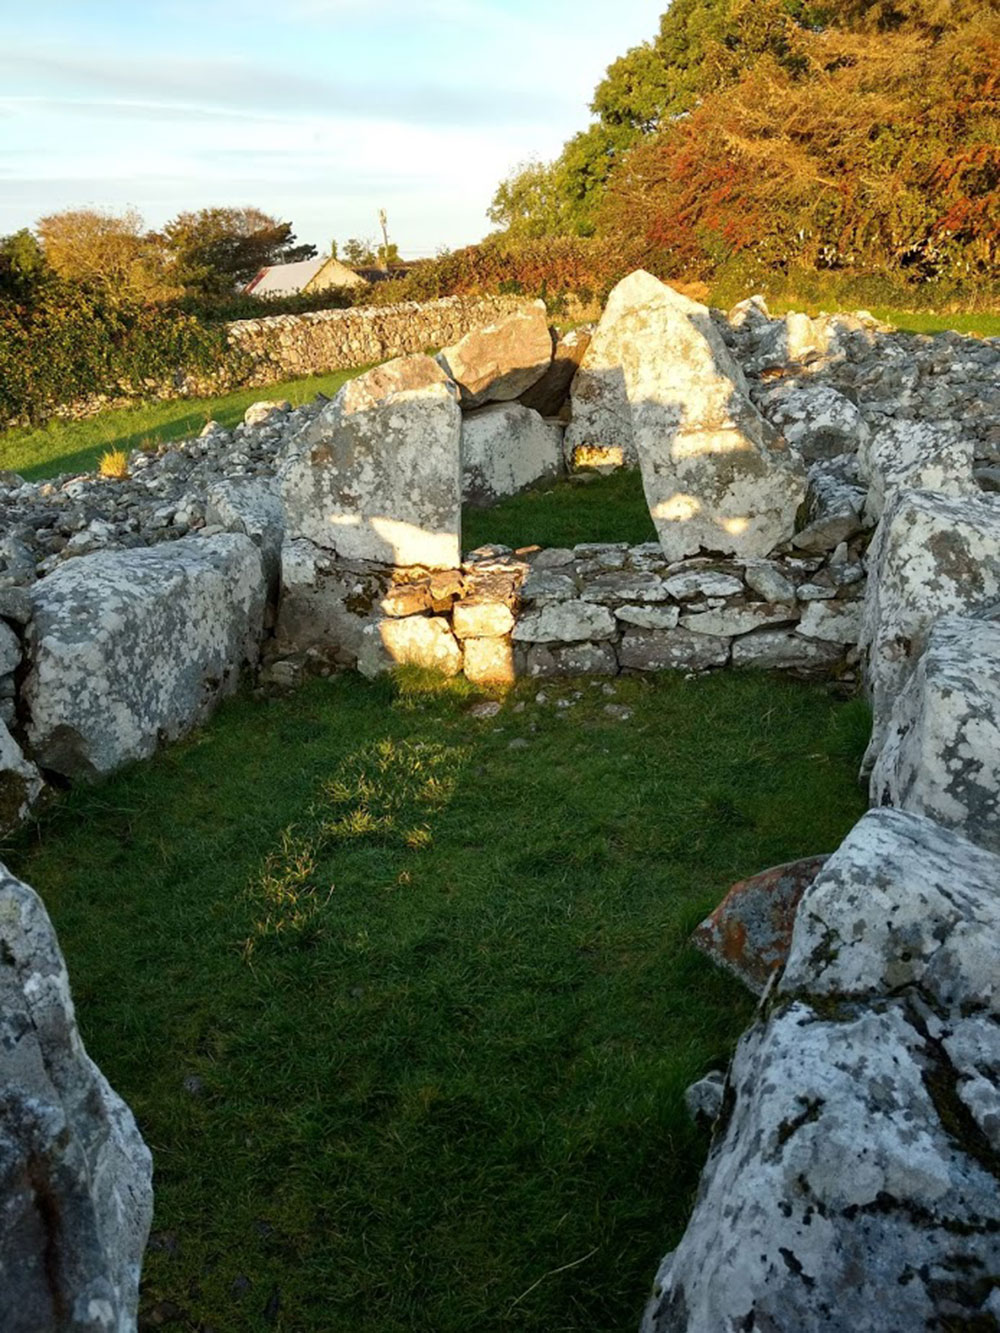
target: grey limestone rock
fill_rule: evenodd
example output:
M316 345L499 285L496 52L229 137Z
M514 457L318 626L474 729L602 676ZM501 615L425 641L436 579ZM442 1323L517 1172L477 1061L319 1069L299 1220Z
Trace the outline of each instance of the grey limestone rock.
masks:
M556 477L562 471L562 429L560 425L547 423L539 414L517 403L496 403L464 415L462 422L461 447L464 501L487 505L514 494L543 479Z
M428 356L414 356L389 362L345 384L337 396L293 439L279 473L288 537L305 538L350 560L369 560L391 565L449 569L461 562L461 483L460 450L461 418L455 387L440 366Z
M861 641L865 654L865 676L874 711L873 735L865 763L870 768L881 747L895 700L923 651L931 624L945 614L981 611L1000 600L1000 505L987 498L964 499L920 491L897 492L886 508L868 556L869 568Z
M49 918L39 897L0 865L0 1198L0 1326L8 1333L135 1333L140 1266L152 1216L152 1161L130 1111L85 1052L76 1023L65 965Z
M0 720L0 835L9 832L28 817L43 788L43 781L37 767L25 757L17 743L11 735L4 721Z
M662 630L627 627L619 647L619 660L622 667L634 670L655 671L667 669L698 671L724 666L729 662L730 640L683 629Z
M889 805L929 816L942 825L955 829L971 840L1000 854L1000 622L958 616L942 618L932 626L923 655L892 708L885 741L871 776L871 800L874 805Z
M513 638L517 643L566 643L586 641L598 641L612 639L616 633L615 619L611 611L598 604L581 600L572 600L548 604L535 611L531 611L521 616L514 629Z
M544 303L539 300L526 309L512 314L493 324L471 331L455 345L444 349L437 355L437 361L458 386L463 410L469 411L491 402L504 402L516 399L534 386L549 371L553 358L553 344Z
M703 1333L750 1328L782 1333L822 1330L867 1333L953 1327L990 1327L992 1295L1000 1262L1000 1201L995 1162L1000 1133L999 981L995 962L1000 946L1000 859L919 816L884 809L866 815L805 891L796 918L788 964L734 1057L714 1143L685 1236L661 1266L643 1324L644 1333Z
M753 406L744 377L727 348L708 310L640 271L625 279L615 291L623 307L618 323L620 357L632 418L633 436L651 515L665 554L672 560L712 550L748 557L764 556L793 534L796 512L805 494L805 468Z
M866 523L872 524L880 518L890 494L902 490L927 490L954 497L974 496L978 488L973 472L973 441L957 425L911 420L892 420L878 427L860 449L858 459L860 475L869 487L865 510Z
M68 562L31 588L34 612L28 633L28 674L23 687L30 751L40 766L72 778L93 778L153 753L163 739L175 739L205 719L215 702L236 684L242 665L256 661L262 634L265 589L260 552L244 534L224 534L208 539L193 538L133 551L96 553Z

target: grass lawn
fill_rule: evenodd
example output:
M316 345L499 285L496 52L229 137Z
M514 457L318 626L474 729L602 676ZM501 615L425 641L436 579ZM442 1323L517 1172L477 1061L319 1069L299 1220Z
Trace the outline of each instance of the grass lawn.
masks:
M604 477L594 473L579 474L577 478L545 483L486 508L467 507L463 510L462 543L466 552L486 543L501 543L514 548L533 545L567 548L582 542L628 542L633 545L657 539L638 470L620 470Z
M367 366L235 392L215 398L178 400L148 403L104 412L78 422L53 421L40 428L25 427L0 433L0 470L11 470L31 480L95 469L102 454L110 449L129 451L140 446L178 440L199 433L208 420L217 420L230 429L240 422L250 404L264 399L289 400L294 406L312 400L318 392L332 397L343 383L361 373Z
M734 879L782 860L833 849L866 806L854 778L868 730L863 708L816 688L762 675L729 673L688 682L677 674L614 682L615 701L634 710L627 722L609 717L601 683L586 682L517 686L494 718L473 717L470 685L317 680L287 699L234 699L204 732L103 785L62 795L39 829L2 849L9 866L45 895L67 959L89 1052L133 1107L156 1159L156 1222L145 1268L142 1327L307 1333L569 1333L634 1329L659 1257L680 1235L707 1145L683 1112L683 1088L726 1059L753 1009L745 992L686 944L690 931Z

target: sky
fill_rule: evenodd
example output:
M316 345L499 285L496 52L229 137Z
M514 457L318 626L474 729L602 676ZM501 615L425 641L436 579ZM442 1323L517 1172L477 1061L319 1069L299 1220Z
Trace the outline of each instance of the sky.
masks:
M589 123L588 102L607 65L631 46L654 37L664 0L233 0L0 0L0 235L31 225L42 215L69 207L136 208L153 228L184 209L251 204L294 224L297 237L327 252L331 239L376 238L380 207L388 213L390 238L407 258L475 242L491 229L485 213L498 182L522 161L555 157L566 139Z

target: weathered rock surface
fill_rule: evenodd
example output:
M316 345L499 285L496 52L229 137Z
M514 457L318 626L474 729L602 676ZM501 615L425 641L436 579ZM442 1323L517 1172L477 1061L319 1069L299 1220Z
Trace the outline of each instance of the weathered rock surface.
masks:
M707 550L752 557L766 555L794 533L796 512L805 495L805 472L801 460L788 449L751 403L743 374L730 354L708 310L662 284L651 290L647 274L634 274L615 289L624 307L617 325L621 362L632 418L633 436L649 507L664 552L672 561Z
M866 523L873 524L880 518L890 493L902 490L926 490L953 497L972 496L979 491L973 474L974 451L972 440L958 426L905 420L888 421L877 428L859 450L858 461L860 476L868 487L865 515Z
M1000 859L918 816L885 810L868 813L801 898L787 967L763 1012L741 1042L733 1062L715 1139L690 1223L679 1247L663 1261L643 1325L644 1333L707 1333L744 1327L787 1333L824 1329L863 1333L992 1325L991 1305L1000 1258L1000 1194L995 1157L1000 1140L999 1045L1000 987L995 962L1000 944Z
M865 761L870 767L881 748L892 706L924 648L928 631L935 620L948 613L980 611L1000 600L1000 506L988 498L963 499L916 491L897 493L887 507L869 552L869 570L861 644L866 650L866 680L874 711L873 738Z
M465 415L462 422L461 444L463 497L466 502L487 505L514 494L540 480L557 476L562 470L562 427L548 423L536 412L516 403L501 403L491 405Z
M271 654L280 658L316 651L331 665L352 668L356 665L365 628L393 612L384 602L390 593L390 572L387 567L335 560L331 553L306 541L285 542L281 560L282 588ZM430 604L422 590L404 614L426 610Z
M807 463L855 452L869 434L868 428L857 406L843 394L828 384L782 384L771 390L758 404L769 421L781 430L788 445L797 451Z
M816 856L773 867L732 886L719 906L693 933L692 942L716 962L736 976L754 993L760 995L776 972L782 968L787 960L797 909L803 893L813 882L828 858Z
M26 759L4 722L0 720L0 835L10 831L26 818L43 790L43 781L37 767Z
M277 593L280 581L282 547L284 536L284 516L279 490L275 478L264 479L219 481L208 490L205 518L207 524L216 525L230 532L241 532L250 537L260 551L269 597L273 600Z
M804 524L791 540L796 548L811 554L822 554L830 551L862 530L868 524L864 514L867 492L858 482L855 460L842 458L816 463L809 470L806 500L803 512Z
M568 405L572 383L590 344L593 332L592 328L577 328L559 337L555 344L552 364L542 377L529 389L520 396L519 400L522 405L537 412L544 418L558 417Z
M385 619L365 627L358 656L358 670L369 679L398 665L414 665L439 671L448 676L455 676L462 670L463 653L452 632L448 621L441 617L412 616L406 619Z
M190 539L126 553L101 552L69 562L31 588L34 614L28 630L29 671L22 693L28 713L27 735L32 755L40 766L72 778L92 778L152 754L162 740L175 739L202 721L223 694L235 687L242 665L255 662L262 633L265 588L260 552L245 534L223 534L207 539Z
M49 918L39 897L0 865L0 1103L0 1326L8 1333L72 1330L76 1333L132 1333L136 1326L140 1265L152 1217L151 1159L130 1111L86 1054L77 1028L65 965Z
M730 639L692 632L679 628L672 630L654 630L634 629L627 626L620 645L618 656L622 668L636 670L670 670L699 671L726 665L729 661Z
M454 385L431 357L417 356L393 360L347 383L333 400L292 442L279 476L289 539L305 538L347 560L369 560L391 565L452 568L460 564L461 498L460 435L462 422Z
M873 805L889 805L928 816L940 824L955 829L974 842L1000 854L1000 621L948 616L932 626L923 655L892 708L884 745L872 773L870 792Z
M544 302L536 301L529 308L510 315L496 323L470 332L456 345L442 350L435 359L458 386L462 408L468 411L491 402L504 402L516 399L536 384L549 369L553 359L553 343Z
M631 410L626 390L623 366L624 342L632 336L627 324L634 306L657 297L662 284L650 274L640 271L632 275L612 291L572 385L571 394L571 420L565 436L566 457L570 466L593 465L636 466L638 461L634 441ZM661 350L655 346L648 349L652 354Z
M614 616L603 606L579 600L551 604L522 616L515 627L513 636L515 642L539 643L567 643L586 640L597 641L613 638L616 632Z

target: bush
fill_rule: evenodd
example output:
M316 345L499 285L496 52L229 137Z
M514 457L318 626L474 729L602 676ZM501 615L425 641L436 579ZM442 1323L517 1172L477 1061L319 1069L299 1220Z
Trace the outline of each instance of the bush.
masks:
M185 374L225 370L230 359L223 328L205 326L192 316L167 306L134 304L104 289L96 290L77 283L50 281L33 294L30 303L0 298L0 420L9 422L40 421L57 407L96 395L139 396Z
M610 242L578 237L561 237L520 240L497 236L475 246L452 252L418 266L404 279L382 283L372 291L355 298L356 304L386 305L407 301L424 301L450 296L521 295L545 300L551 313L559 313L570 295L586 303L594 299L602 302L618 280L639 264L639 257Z
M337 288L322 292L281 297L264 298L242 293L212 297L200 296L186 296L176 303L176 309L207 324L217 324L289 314L295 315L321 310L346 308L357 302L363 304L367 303L367 296L363 292L360 298L350 289Z

